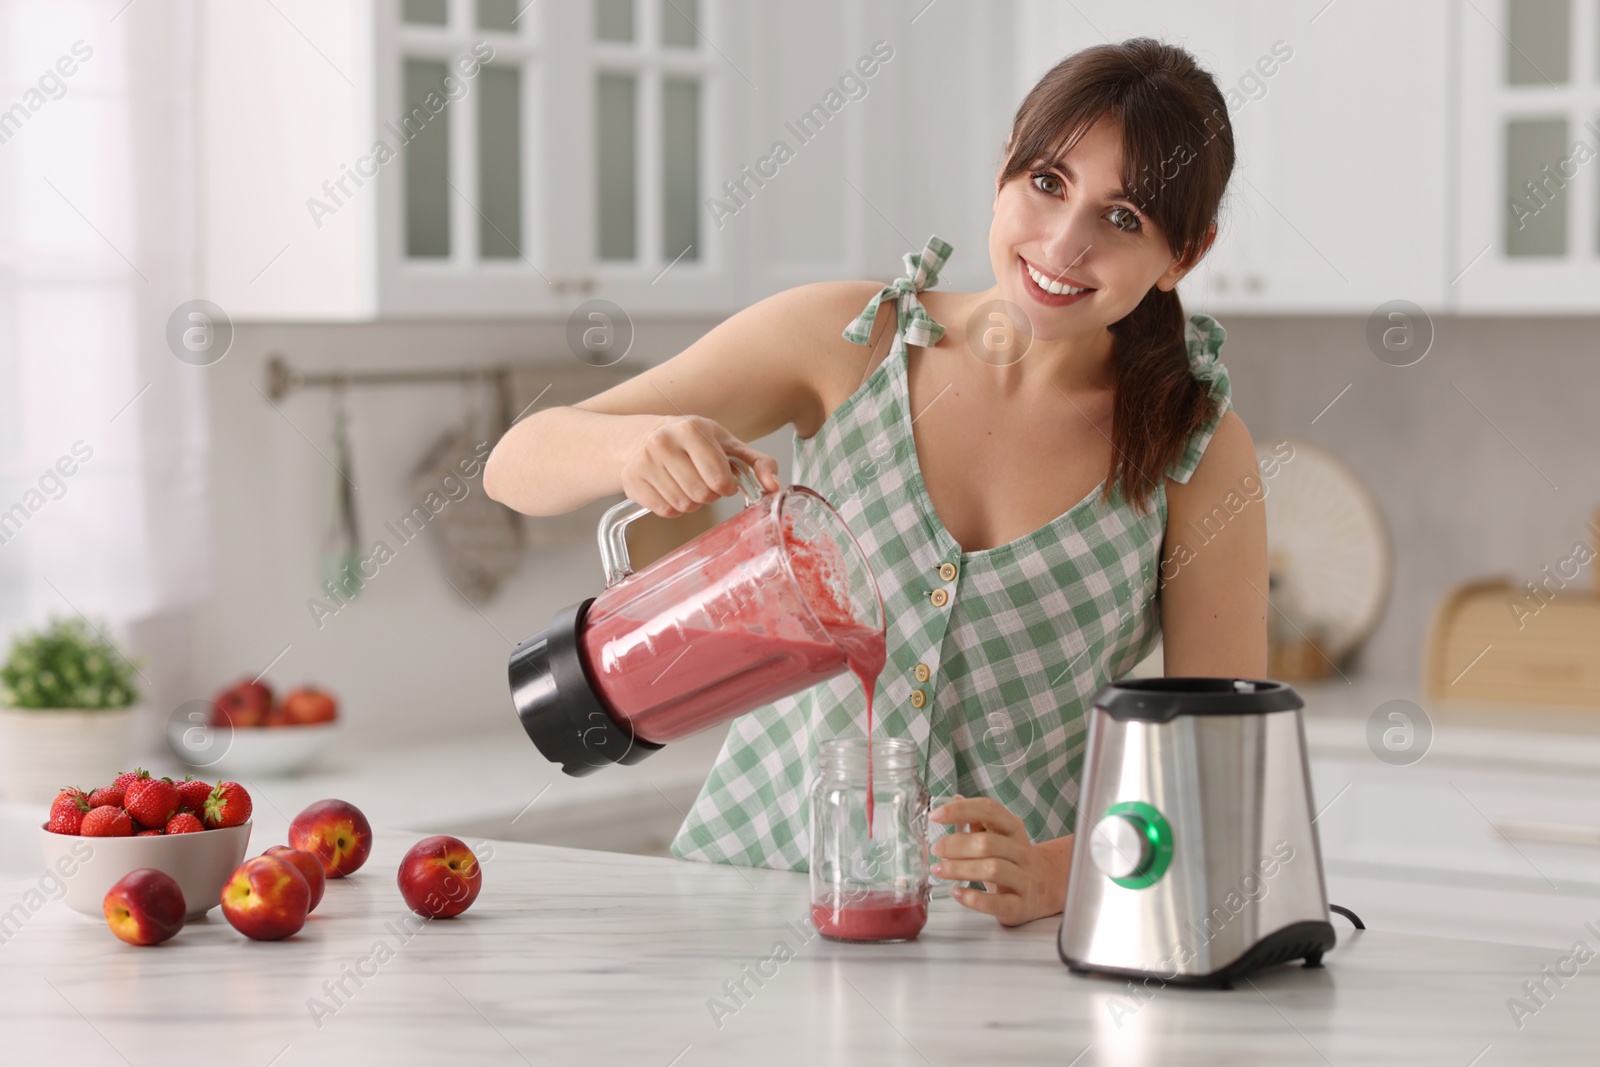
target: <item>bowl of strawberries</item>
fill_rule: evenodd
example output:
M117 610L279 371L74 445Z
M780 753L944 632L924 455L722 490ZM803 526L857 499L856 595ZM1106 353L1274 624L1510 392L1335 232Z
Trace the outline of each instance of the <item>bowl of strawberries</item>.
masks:
M337 729L338 702L330 692L310 684L293 688L279 699L266 681L258 678L239 682L218 692L208 705L199 700L185 706L169 720L167 743L174 754L191 766L218 774L239 777L291 775L305 769L326 746Z
M251 800L243 785L230 781L207 782L191 778L178 782L137 770L121 773L111 784L88 791L70 787L57 794L41 832L45 864L66 886L65 902L74 910L103 922L103 902L108 890L135 869L152 868L168 874L181 888L192 921L220 903L221 889L246 852L251 829Z

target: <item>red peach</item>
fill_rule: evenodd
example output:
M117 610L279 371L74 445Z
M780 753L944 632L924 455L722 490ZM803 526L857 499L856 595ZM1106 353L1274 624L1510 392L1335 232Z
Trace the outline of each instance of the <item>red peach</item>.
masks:
M320 860L311 852L286 846L278 845L266 849L263 855L274 856L293 864L307 881L310 892L308 912L314 911L323 897L326 883L325 873Z
M337 704L331 695L314 687L306 686L294 690L287 694L283 701L283 707L290 722L298 724L313 724L333 721L337 715Z
M309 911L310 891L308 884L295 865L279 857L264 855L245 860L233 873L221 891L220 902L224 917L240 932L255 940L276 940L291 936L302 929Z
M115 936L127 943L135 945L155 945L172 938L185 924L187 908L181 889L170 875L152 868L141 868L131 871L112 886L103 900L103 911L109 928Z
M433 918L453 917L467 910L477 897L482 885L482 868L472 850L459 839L445 835L434 835L417 842L405 853L398 870L397 881L405 902L417 913Z
M290 847L312 852L322 863L325 874L330 878L341 878L355 872L365 863L371 850L372 832L367 819L355 806L341 800L327 799L312 804L295 817L289 828L288 839Z

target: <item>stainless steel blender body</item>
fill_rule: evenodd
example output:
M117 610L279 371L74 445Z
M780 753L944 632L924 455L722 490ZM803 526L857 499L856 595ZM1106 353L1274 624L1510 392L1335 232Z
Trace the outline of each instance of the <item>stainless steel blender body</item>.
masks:
M1091 710L1073 861L1058 945L1061 958L1075 971L1146 977L1164 983L1223 984L1256 968L1300 957L1315 966L1334 942L1315 827L1298 694L1284 683L1221 678L1158 678L1105 686Z

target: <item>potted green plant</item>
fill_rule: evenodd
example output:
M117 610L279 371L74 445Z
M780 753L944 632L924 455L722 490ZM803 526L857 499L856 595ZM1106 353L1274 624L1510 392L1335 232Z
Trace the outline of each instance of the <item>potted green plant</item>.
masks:
M21 633L13 641L0 671L0 724L3 728L6 771L3 788L9 800L31 803L47 803L66 785L89 788L109 782L122 768L130 754L134 709L140 696L133 680L136 666L82 619L53 618L43 629Z

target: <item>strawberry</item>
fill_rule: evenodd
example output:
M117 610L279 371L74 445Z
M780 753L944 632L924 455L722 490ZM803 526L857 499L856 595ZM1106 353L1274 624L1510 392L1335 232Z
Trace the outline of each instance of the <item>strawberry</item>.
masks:
M178 788L170 780L146 777L134 781L127 789L124 806L128 813L146 828L163 828L178 808L180 799Z
M191 813L185 812L174 815L167 823L165 829L166 834L176 834L198 832L203 832L205 827L199 819Z
M205 802L214 787L210 783L187 776L185 780L177 784L181 800L181 807L196 813L203 811Z
M59 793L52 804L50 814L52 818L59 814L66 812L74 812L80 816L91 807L85 794L80 790L69 788Z
M147 829L145 830L141 830L132 836L159 836L163 835L163 831L159 829Z
M127 812L118 807L107 805L93 809L84 815L79 832L86 837L121 837L132 836L133 831L132 821Z
M144 778L148 778L150 774L142 769L120 773L113 783L113 787L125 791L132 782Z
M82 821L86 812L75 807L64 806L53 809L46 827L50 832L59 834L76 835L80 834ZM80 804L83 798L76 798Z
M87 799L90 808L110 805L119 807L123 806L125 795L123 790L115 786L97 788L90 793Z
M252 803L248 793L243 786L236 782L221 781L215 787L205 803L203 816L206 827L212 829L236 826L244 823L249 818L252 808Z
M52 810L63 801L72 798L78 798L87 799L87 795L82 790L72 787L66 787L59 792L52 803Z

